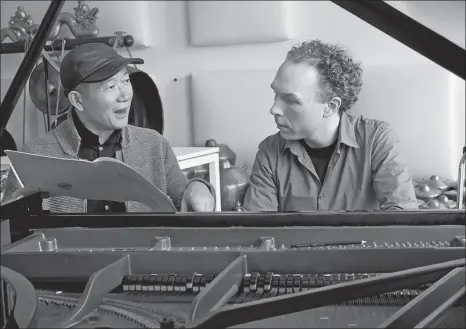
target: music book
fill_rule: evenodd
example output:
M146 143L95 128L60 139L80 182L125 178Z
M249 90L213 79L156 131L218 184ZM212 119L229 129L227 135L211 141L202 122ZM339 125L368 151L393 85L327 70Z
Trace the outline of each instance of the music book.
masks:
M7 150L5 151L11 162L10 168L19 180L25 195L29 195L39 192L47 192L50 197L57 196L65 196L83 199L119 201L119 202L134 201L140 202L151 208L154 212L175 213L176 209L169 197L148 180L125 163L113 158L102 157L92 161L80 159L66 159L32 154L16 151Z

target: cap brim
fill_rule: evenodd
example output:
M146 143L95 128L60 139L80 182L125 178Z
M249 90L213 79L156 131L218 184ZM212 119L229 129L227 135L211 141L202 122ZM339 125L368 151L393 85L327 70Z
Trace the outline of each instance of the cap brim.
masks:
M117 73L124 67L130 64L144 64L144 60L140 58L119 58L114 60L107 63L93 72L81 81L81 83L94 83L104 81L112 77Z

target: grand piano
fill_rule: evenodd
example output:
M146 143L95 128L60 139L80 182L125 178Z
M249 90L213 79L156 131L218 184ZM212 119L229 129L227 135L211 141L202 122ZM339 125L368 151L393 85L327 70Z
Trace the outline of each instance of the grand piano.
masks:
M132 214L54 214L43 211L41 195L33 195L1 207L1 298L0 325L4 328L211 328L241 327L246 328L344 328L349 327L390 328L465 328L465 214L463 209L442 210L262 213L227 212L220 213ZM341 7L464 80L465 50L382 1L332 1ZM0 138L3 133L14 108L64 1L52 1L0 107Z

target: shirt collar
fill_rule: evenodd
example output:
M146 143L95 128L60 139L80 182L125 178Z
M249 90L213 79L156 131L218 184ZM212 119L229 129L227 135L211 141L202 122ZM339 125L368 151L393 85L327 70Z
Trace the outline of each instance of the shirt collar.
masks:
M354 118L349 116L349 115L344 112L341 116L340 123L339 138L339 142L345 144L350 147L359 148L359 146L356 139L355 132L355 122Z
M345 144L350 147L359 148L359 146L356 140L355 133L354 119L344 112L343 112L340 118L339 133L338 138L337 149L339 150L341 143ZM285 144L284 147L283 152L289 148L292 152L296 154L298 150L303 149L299 140L285 140ZM297 153L302 153L301 151Z
M74 107L71 109L73 122L75 124L77 133L78 133L81 139L81 144L85 146L100 146L99 137L87 129L81 121L78 116ZM116 144L121 142L121 136L122 138L121 129L120 129L113 132L105 143L106 144Z

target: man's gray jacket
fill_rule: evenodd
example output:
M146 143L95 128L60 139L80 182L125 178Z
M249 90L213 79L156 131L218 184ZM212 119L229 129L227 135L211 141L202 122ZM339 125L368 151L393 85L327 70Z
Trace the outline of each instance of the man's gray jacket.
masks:
M122 129L121 149L115 154L117 159L127 164L171 198L178 212L181 207L181 203L185 190L191 181L196 180L205 183L215 198L214 187L208 183L199 179L188 180L181 171L175 155L167 140L155 130L128 125ZM77 159L81 141L70 112L67 119L56 128L37 139L24 145L20 151L33 154L69 159ZM44 200L43 206L53 212L78 213L86 212L86 200L69 197L51 197ZM10 201L13 193L21 186L12 171L10 171L6 183L4 197L1 203ZM129 201L125 203L128 212L149 212L156 211L139 202Z

